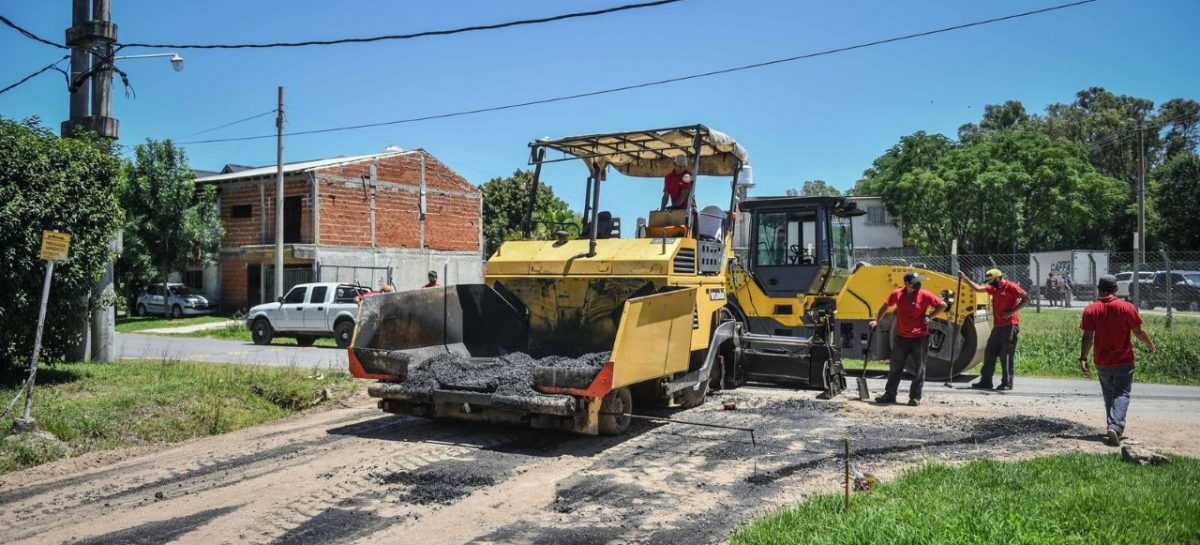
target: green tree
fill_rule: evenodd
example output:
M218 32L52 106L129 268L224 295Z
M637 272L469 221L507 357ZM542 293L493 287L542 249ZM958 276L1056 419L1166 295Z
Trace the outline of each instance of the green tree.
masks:
M819 179L815 180L810 180L803 183L800 193L801 196L840 196L841 192L837 189L829 185L824 180Z
M1162 138L1164 149L1162 154L1167 162L1179 153L1194 152L1200 144L1200 103L1194 100L1177 98L1168 101L1160 106L1156 119L1156 127L1161 127L1165 132Z
M22 122L0 118L0 283L7 287L4 304L0 306L0 365L26 364L31 353L44 276L44 262L38 257L42 230L55 230L72 235L69 257L56 265L49 299L41 355L47 361L62 360L68 347L76 345L81 333L79 318L85 310L84 299L99 278L110 255L107 244L123 222L116 192L121 183L120 162L110 141L92 138L60 139L49 130L39 126L36 117Z
M483 228L488 256L493 254L505 240L521 237L529 202L529 194L532 182L532 171L518 169L509 177L492 179L481 186L483 197ZM553 189L543 183L539 188L533 212L532 238L544 240L569 224L580 225L580 218L570 210L565 202L554 195ZM569 229L573 235L578 231Z
M182 271L191 266L205 266L211 264L225 231L216 204L216 192L213 186L197 187L183 151L169 141L148 140L135 147L135 160L125 166L127 180L120 197L126 216L124 236L124 251L117 266L127 297L132 297L152 281L166 282L170 273Z
M1193 151L1176 153L1172 158L1153 172L1150 191L1158 216L1154 226L1155 238L1168 248L1182 250L1194 250L1200 247L1200 230L1195 226L1197 210L1200 210L1200 155Z

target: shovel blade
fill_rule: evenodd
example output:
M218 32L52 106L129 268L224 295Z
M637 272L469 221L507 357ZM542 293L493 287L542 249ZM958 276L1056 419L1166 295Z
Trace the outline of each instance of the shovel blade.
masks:
M857 378L857 384L858 396L860 400L866 401L870 400L870 394L867 382L865 376L861 376Z

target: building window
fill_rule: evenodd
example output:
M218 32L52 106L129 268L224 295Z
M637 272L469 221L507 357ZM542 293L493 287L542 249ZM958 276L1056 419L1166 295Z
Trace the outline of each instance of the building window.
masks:
M240 218L248 218L252 217L252 205L248 204L243 205L236 205L232 206L230 216L235 219Z
M885 225L890 223L888 215L885 206L880 205L878 206L868 206L867 211L865 225Z

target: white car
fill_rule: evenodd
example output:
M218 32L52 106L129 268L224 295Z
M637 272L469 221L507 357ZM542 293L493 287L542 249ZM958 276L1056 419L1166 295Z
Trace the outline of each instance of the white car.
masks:
M1130 285L1133 277L1133 272L1121 272L1116 275L1118 288L1116 294L1120 298L1128 300L1132 298ZM1138 277L1140 282L1144 286L1152 281L1154 275L1154 271L1138 271Z
M318 337L333 337L340 348L348 347L352 339L359 298L369 292L369 288L347 284L332 282L298 284L277 302L266 303L252 307L248 312L246 325L251 332L253 343L261 345L269 344L274 337L294 337L298 345L311 346Z
M136 298L134 310L137 316L157 315L170 316L175 318L213 313L217 308L210 303L205 294L200 290L188 287L179 283L167 283L169 298L163 297L163 284L154 284L149 286Z

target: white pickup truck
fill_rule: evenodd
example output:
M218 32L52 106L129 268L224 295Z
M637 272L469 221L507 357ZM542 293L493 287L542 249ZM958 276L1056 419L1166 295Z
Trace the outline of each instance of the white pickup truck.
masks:
M340 348L349 347L352 338L358 306L357 298L369 292L367 287L333 282L297 284L280 301L253 306L249 311L246 323L255 344L267 345L276 337L293 337L299 346L311 346L318 337L333 337Z

